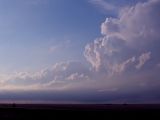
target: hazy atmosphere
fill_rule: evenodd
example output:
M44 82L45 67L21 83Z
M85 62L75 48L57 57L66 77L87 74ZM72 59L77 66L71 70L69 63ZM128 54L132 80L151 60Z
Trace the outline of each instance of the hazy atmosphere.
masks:
M8 102L41 103L160 103L160 30L160 0L0 0L0 103Z

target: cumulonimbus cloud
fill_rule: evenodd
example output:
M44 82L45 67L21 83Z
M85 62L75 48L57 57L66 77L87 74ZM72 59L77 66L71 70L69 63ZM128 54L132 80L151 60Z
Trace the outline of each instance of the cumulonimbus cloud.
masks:
M158 51L160 51L160 33L159 35L160 27L160 18L159 14L160 8L160 0L152 0L142 3L138 3L135 5L130 7L126 7L121 10L116 18L107 18L101 25L101 30L102 36L96 39L91 43L90 43L85 46L84 55L86 59L91 65L91 70L83 64L79 62L64 62L55 64L53 67L42 70L36 73L21 73L10 75L6 75L0 76L2 80L0 82L1 88L5 88L10 89L15 86L16 87L22 86L22 87L26 86L26 89L32 88L36 86L39 89L45 88L48 89L69 89L73 88L76 89L80 88L81 89L85 88L87 89L91 88L98 89L111 89L116 88L116 89L124 87L129 89L134 88L142 84L146 86L149 85L153 86L158 85L156 79L152 79L153 78L158 75L156 69L153 69L155 65L159 64L160 58ZM155 82L151 83L151 79ZM140 82L139 79L144 79ZM149 71L152 67L153 70Z
M95 42L89 44L86 46L84 54L86 58L91 64L96 71L100 71L101 70L105 71L110 74L113 73L117 73L125 71L125 70L129 64L133 64L130 66L133 68L136 66L137 69L139 69L150 59L151 51L150 53L151 48L150 43L154 44L156 42L154 41L159 41L160 36L158 32L160 31L160 26L159 22L160 18L158 12L160 4L160 1L156 0L154 1L150 1L143 3L138 3L134 6L130 7L127 7L121 10L118 17L116 18L108 18L102 23L101 28L101 32L103 36L104 37L98 38L94 41ZM150 51L146 53L145 51Z

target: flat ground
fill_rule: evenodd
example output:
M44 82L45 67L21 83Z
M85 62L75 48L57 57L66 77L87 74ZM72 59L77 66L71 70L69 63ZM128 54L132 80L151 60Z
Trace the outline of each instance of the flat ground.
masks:
M55 119L59 118L66 119L70 118L77 119L84 119L89 118L87 119L92 119L96 118L102 120L102 119L113 118L125 118L129 119L132 118L136 119L142 117L142 118L146 117L147 118L160 118L160 105L158 104L0 104L0 119L48 119Z

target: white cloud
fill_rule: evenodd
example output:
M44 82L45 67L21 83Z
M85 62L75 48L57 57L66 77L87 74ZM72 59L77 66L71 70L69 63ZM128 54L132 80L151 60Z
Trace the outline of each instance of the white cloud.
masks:
M160 26L159 22L160 20L158 12L156 12L160 10L159 7L160 5L159 1L147 1L149 2L142 3L138 3L134 6L125 8L120 11L118 18L107 18L105 22L101 24L101 30L102 34L107 35L116 35L127 42L127 44L135 45L137 46L136 42L137 43L138 41L138 48L140 44L141 45L148 44L148 42L152 42L153 40L157 40L160 36L158 31L160 31Z
M88 70L87 69L84 65L79 62L69 61L71 62L63 62L55 64L53 67L47 68L34 73L24 72L20 72L14 73L10 75L2 75L0 76L1 80L0 81L1 89L4 88L8 88L9 86L12 88L18 88L16 89L23 88L31 88L34 86L33 90L34 89L41 89L48 86L48 89L51 89L54 86L53 90L54 89L59 89L64 86L69 83L68 80L74 80L75 82L81 80L86 80L90 78L85 74L88 74ZM49 88L50 86L51 88ZM58 88L59 86L60 88Z
M114 10L118 8L112 4L109 3L104 0L89 0L90 3L91 1L91 3L96 5L100 7L101 9L108 10Z
M105 69L112 65L115 61L113 60L115 56L120 57L119 55L120 51L122 51L125 47L124 41L117 38L118 37L112 36L104 36L104 37L96 39L93 43L89 44L85 47L84 56L86 57L87 61L89 61L95 70L98 71L101 69Z
M124 72L127 68L128 66L129 68L129 65L133 64L135 61L136 60L135 57L133 57L129 59L120 64L115 64L112 69L112 73L114 76L114 73L120 73Z
M105 72L109 74L116 73L120 73L124 71L128 68L128 65L133 68L136 66L137 69L140 69L150 58L150 56L151 52L145 53L144 52L155 48L152 47L151 44L156 44L155 42L159 40L160 36L159 32L160 30L160 25L159 23L160 19L159 15L157 11L160 10L160 2L156 0L154 1L148 1L144 3L138 3L134 6L130 7L127 7L121 10L118 17L116 18L106 18L105 22L102 23L101 28L101 32L103 36L103 37L95 39L94 42L89 44L86 46L84 54L86 58L91 64L96 71L101 71ZM139 56L137 55L142 54L139 58L133 57L134 56ZM134 64L138 61L137 65Z
M121 33L128 42L136 44L137 42L141 45L148 44L148 42L152 42L153 40L157 40L160 36L158 31L160 30L160 25L158 21L160 20L160 19L159 15L157 11L159 11L160 2L158 1L151 1L143 3L138 3L136 6L129 8L123 10L120 15L120 21L119 19L121 29Z
M101 28L101 34L104 35L112 35L118 33L120 28L119 27L119 23L118 19L108 18L106 18L105 22L102 23Z
M144 53L138 58L139 62L136 66L137 69L139 69L151 58L150 54L151 56L151 52L146 52L148 53Z
M74 73L67 77L67 80L81 80L81 81L85 80L89 80L89 77L88 76L83 74L84 73L78 74L80 73Z

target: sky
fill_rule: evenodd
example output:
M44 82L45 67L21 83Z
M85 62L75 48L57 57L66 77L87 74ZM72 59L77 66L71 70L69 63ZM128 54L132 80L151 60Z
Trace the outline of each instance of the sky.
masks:
M0 85L0 103L4 102L47 103L114 103L160 103L160 53L159 55L160 47L160 22L160 0L74 0L1 0L0 1Z

